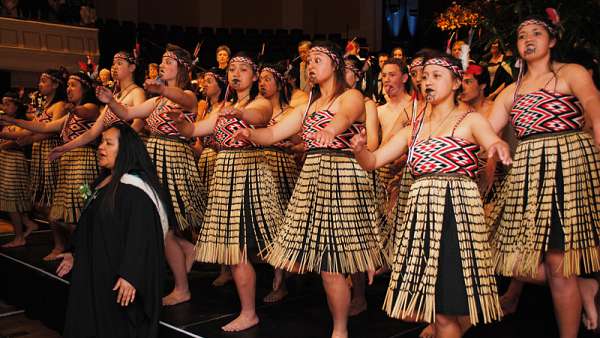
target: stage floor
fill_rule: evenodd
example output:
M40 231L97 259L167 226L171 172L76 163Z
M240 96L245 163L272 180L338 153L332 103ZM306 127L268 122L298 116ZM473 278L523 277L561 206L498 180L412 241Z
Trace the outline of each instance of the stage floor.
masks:
M218 268L213 265L196 264L189 276L193 299L189 302L163 309L161 320L161 337L194 337L213 338L228 337L251 338L317 338L328 337L331 329L331 321L320 279L317 275L292 276L288 280L289 296L278 304L264 304L261 299L268 293L271 283L272 269L265 265L257 265L257 311L261 321L260 325L240 333L225 333L219 328L235 317L240 308L233 283L218 288L210 286L212 281L217 275ZM41 320L45 325L58 331L62 328L69 281L55 276L56 262L44 262L41 258L51 250L51 232L42 231L32 234L26 247L11 249L0 249L0 270L3 276L0 280L0 299L25 309L28 317ZM478 326L470 330L464 337L506 338L511 337L557 337L557 330L552 311L551 299L547 289L542 287L527 286L523 294L518 311L501 322ZM350 338L402 338L417 337L424 325L404 322L388 318L381 309L387 285L387 276L379 276L373 286L367 287L368 310L349 320ZM11 235L0 235L0 244L11 240ZM588 332L581 332L580 337L595 337ZM164 292L169 290L173 281L169 279Z

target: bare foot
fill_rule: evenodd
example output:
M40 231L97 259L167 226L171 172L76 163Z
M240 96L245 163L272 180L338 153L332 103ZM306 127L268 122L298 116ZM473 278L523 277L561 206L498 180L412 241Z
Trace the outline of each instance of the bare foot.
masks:
M51 261L56 260L60 257L57 256L64 252L64 249L60 248L60 249L55 248L47 255L42 259L45 261Z
M428 326L423 329L419 335L419 338L435 338L435 327L433 324L429 324Z
M259 323L259 318L255 313L252 315L246 315L240 314L237 318L230 322L226 325L222 327L222 331L233 332L237 332L245 330L251 328L255 326Z
M598 307L599 293L600 291L598 282L594 279L582 278L578 278L578 283L582 299L582 303L584 312L582 315L582 321L585 326L588 330L595 330L599 328L598 321Z
M165 306L171 306L186 302L190 300L191 298L191 293L189 290L184 292L176 290L173 290L170 294L162 298L162 305Z
M219 276L213 281L212 285L216 287L219 287L224 285L231 281L233 279L232 274L230 270L222 270Z
M500 303L503 313L504 317L505 316L515 313L517 309L520 296L510 295L506 293L500 297Z
M355 316L363 312L367 309L367 302L365 298L363 297L352 298L350 305L349 312L348 316L349 314L350 318L351 316Z
M267 295L262 300L266 303L273 303L278 302L285 298L287 296L288 292L286 287L284 286L283 286L275 290L273 290Z
M10 242L3 245L2 244L2 248L13 248L20 247L26 245L26 243L25 238L15 238Z

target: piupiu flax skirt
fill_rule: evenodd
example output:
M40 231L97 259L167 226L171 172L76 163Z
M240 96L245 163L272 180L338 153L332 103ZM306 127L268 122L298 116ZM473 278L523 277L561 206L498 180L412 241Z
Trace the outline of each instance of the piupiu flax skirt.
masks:
M392 170L392 164L388 164L376 170L377 174L383 185L386 189L388 188L390 183L393 179L394 178L394 174Z
M234 265L247 261L249 254L256 254L263 250L273 240L276 227L281 221L284 211L274 184L274 180L262 150L258 149L223 149L218 152L214 173L212 187L209 193L208 206L204 220L204 224L196 244L196 260L204 262Z
M268 148L264 150L267 163L273 176L279 199L283 204L283 210L285 210L290 199L299 175L299 171L293 154L277 148Z
M307 272L353 273L376 269L383 263L378 234L381 218L375 203L369 174L361 168L351 154L325 150L308 152L305 161L281 226L274 242L268 247L265 259L274 267L302 273Z
M9 212L22 212L29 211L31 207L31 202L29 186L29 165L23 152L16 150L0 150L0 211Z
M379 227L378 231L380 242L381 240L380 247L384 248L383 247L386 237L389 233L392 225L388 217L387 209L389 201L388 196L388 191L377 169L372 171L368 173L370 180L370 186L373 193L374 202L377 209L378 215L380 216ZM387 260L387 256L383 258Z
M383 178L379 170L374 170L369 173L373 192L376 203L382 214L385 215L389 196L388 195L388 187L389 181L386 181L387 178Z
M401 171L401 179L396 182L397 186L393 187L394 191L394 196L391 200L394 204L387 222L388 226L381 235L383 251L388 260L388 264L391 265L393 260L394 250L395 245L394 241L396 238L396 233L403 225L405 211L408 200L409 191L414 179L407 167Z
M387 216L390 216L392 209L394 201L392 201L393 194L391 194L392 186L396 181L395 179L399 178L402 174L403 166L399 166L394 163L390 163L376 170L380 181L382 186L385 190L385 200L381 201L384 205L384 211Z
M498 297L488 232L485 222L482 203L477 184L472 180L464 176L435 175L417 178L411 187L402 226L397 229L391 277L383 308L389 316L401 319L413 318L417 321L435 322L435 314L459 316L468 315L472 324L482 322L487 323L500 318L502 314Z
M44 207L50 207L52 203L56 189L59 173L59 161L48 161L48 153L54 148L62 144L61 140L57 136L37 142L33 143L32 150L30 171L31 177L30 185L31 193L31 198L34 204Z
M217 151L213 148L205 147L202 151L199 158L197 163L201 182L202 182L201 186L200 191L196 192L201 195L200 196L205 205L208 203L208 198L209 192L211 188L212 182L217 155Z
M539 136L521 141L517 147L512 167L504 181L489 220L490 227L497 228L493 236L497 272L506 276L534 276L546 252L550 249L564 251L563 276L579 275L600 270L600 258L598 253L600 242L600 154L594 144L592 137L583 131Z
M99 169L97 164L96 149L90 146L83 146L67 152L60 158L59 165L59 174L55 196L50 210L49 219L55 221L62 221L68 224L75 224L78 220L84 205L84 198L80 191L80 187L86 184L91 185L97 177L99 173Z
M149 138L146 146L151 159L155 165L159 179L168 194L172 204L174 215L178 225L170 224L170 227L176 229L176 233L183 231L197 233L201 227L206 206L206 202L202 200L200 192L204 189L197 166L193 151L189 145L180 139L151 135Z

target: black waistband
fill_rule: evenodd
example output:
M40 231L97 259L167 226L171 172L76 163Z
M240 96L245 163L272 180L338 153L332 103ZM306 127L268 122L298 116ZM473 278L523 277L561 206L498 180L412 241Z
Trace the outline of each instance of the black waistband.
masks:
M292 154L295 153L288 148L279 147L271 146L267 146L265 147L260 148L267 151L269 151L280 152L288 154Z
M231 151L229 152L244 151L253 151L262 150L261 148L253 147L242 147L238 148L221 148L220 147L219 152L224 152Z
M307 155L316 154L323 154L339 156L351 158L354 158L354 154L351 151L347 150L338 149L324 148L317 148L313 149L309 149L306 153Z
M442 178L457 178L461 179L468 180L475 182L475 178L469 176L465 174L453 173L427 173L429 174L425 174L416 176L414 176L416 180L439 177Z
M577 133L584 132L580 129L576 130L573 130L557 132L546 132L533 134L525 136L521 138L520 137L520 141L527 141L541 138L557 136L563 136L571 134L575 134Z
M152 134L148 137L152 138L156 138L165 140L176 141L186 145L189 145L191 142L191 140L183 139L181 137L177 136L165 135L156 134Z

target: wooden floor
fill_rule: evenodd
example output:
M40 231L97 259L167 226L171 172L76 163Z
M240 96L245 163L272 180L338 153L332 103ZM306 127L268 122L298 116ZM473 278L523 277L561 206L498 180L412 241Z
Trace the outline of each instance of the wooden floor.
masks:
M290 293L286 299L278 303L268 304L262 302L262 297L270 291L272 278L272 268L264 265L257 265L257 312L261 319L261 325L240 333L226 333L219 328L238 315L239 301L233 282L217 289L210 285L220 270L217 266L197 264L188 277L193 296L191 301L163 309L161 317L160 338L202 337L209 338L327 338L331 330L331 320L320 278L316 275L293 275L287 281ZM16 310L2 302L2 298L18 306L26 307L31 318L39 318L49 327L61 329L64 323L68 286L63 282L52 278L57 262L46 262L41 259L52 247L51 231L45 230L32 233L25 248L0 249L0 338L32 338L61 337L58 333L44 327L41 322L29 319L23 314L2 318L2 314ZM558 330L554 316L550 292L546 286L526 285L516 313L505 317L502 321L474 326L463 338L558 338ZM388 282L385 275L380 277L365 291L370 306L365 312L349 319L350 338L417 338L424 324L407 323L389 318L380 308L387 290ZM600 337L581 328L578 338L600 338ZM505 289L510 280L499 277L500 292ZM11 240L11 236L0 235L0 244ZM164 291L172 290L173 281L170 277Z
M58 338L62 337L58 333L47 328L40 322L38 321L28 319L22 312L21 314L0 318L0 338Z

